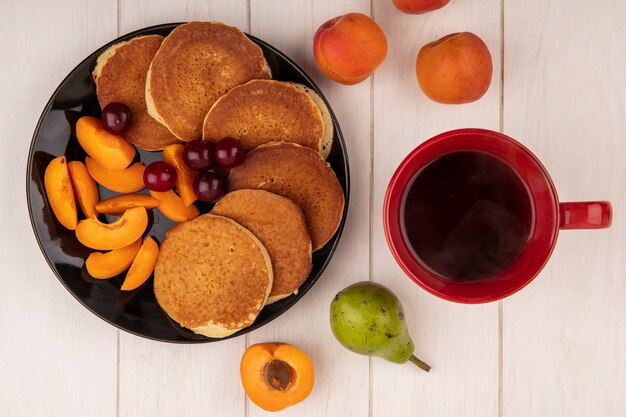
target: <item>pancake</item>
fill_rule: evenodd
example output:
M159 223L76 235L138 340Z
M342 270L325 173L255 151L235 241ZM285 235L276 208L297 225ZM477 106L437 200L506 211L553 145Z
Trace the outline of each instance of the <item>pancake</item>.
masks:
M272 286L273 276L270 258L262 243L249 231L231 219L210 214L206 214L181 223L168 230L162 244L154 273L154 292L160 306L174 321L196 333L215 338L226 337L252 324L266 301Z
M334 235L340 224L344 206L344 193L334 172L319 153L313 150L296 144L280 142L263 145L248 153L242 164L230 170L227 187L230 191L242 189L262 189L289 198L299 205L304 214L311 238L314 252L324 246Z
M188 141L201 138L204 118L215 101L234 87L254 79L271 78L271 73L260 47L248 39L239 29L216 22L191 22L177 27L166 38L156 54L148 71L145 94L149 114L165 126L179 139Z
M245 84L235 87L216 101L207 114L203 126L203 140L215 142L224 137L234 137L240 140L247 151L266 143L277 141L293 142L318 151L326 158L329 154L333 138L333 126L329 111L323 100L312 90L301 84L271 80L253 80Z
M297 292L298 287L306 280L312 268L311 251L311 241L306 225L304 216L299 206L291 200L272 193L260 190L239 190L227 194L217 202L210 213L228 217L235 221L253 233L267 249L272 262L273 278L272 288L266 305Z
M95 82L98 100L102 109L111 102L120 102L129 107L133 115L133 122L131 128L124 136L126 140L140 148L151 151L162 149L166 146L180 141L165 128L148 114L145 100L145 91L146 75L151 62L164 38L158 35L150 35L137 37L111 46L98 57L97 63L92 75Z

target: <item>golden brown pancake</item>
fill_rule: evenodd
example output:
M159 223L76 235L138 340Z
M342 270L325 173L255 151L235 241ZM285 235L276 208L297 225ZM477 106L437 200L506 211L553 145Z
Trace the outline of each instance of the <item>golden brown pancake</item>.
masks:
M247 151L266 143L277 141L293 142L315 150L327 157L330 150L328 143L332 143L333 127L331 122L327 127L322 112L312 97L316 93L300 84L270 80L252 80L245 84L235 87L216 101L206 116L203 127L203 140L215 142L225 137L234 137L240 140ZM318 97L325 113L329 114L324 102Z
M296 144L280 142L263 145L248 153L243 163L230 171L228 179L228 187L230 191L242 189L262 189L289 198L299 205L304 214L312 241L314 251L324 246L334 235L341 221L344 205L344 193L334 172L319 153L311 149Z
M266 249L252 233L231 219L210 214L206 214L181 223L168 230L162 244L154 273L154 292L159 304L173 320L199 334L218 338L227 336L252 324L266 301L271 289L273 277L271 262Z
M163 40L163 36L155 35L147 35L134 38L111 46L98 57L97 64L92 74L94 79L99 103L102 108L111 102L120 102L129 107L133 115L133 120L131 128L124 136L127 141L145 150L159 150L168 145L179 142L166 128L148 115L145 99L145 89L146 75L151 62Z
M311 241L307 228L304 216L299 206L289 199L266 191L258 190L239 190L226 194L214 207L210 213L230 218L249 230L257 237L266 248L272 261L273 279L272 289L266 304L268 304L286 297L297 291L298 287L306 280L312 268L311 251Z
M149 114L164 125L178 138L185 141L201 138L204 118L215 101L234 87L254 79L270 78L271 74L260 47L248 39L239 29L216 22L191 22L179 26L171 32L163 42L155 56L148 72L146 87L146 99Z

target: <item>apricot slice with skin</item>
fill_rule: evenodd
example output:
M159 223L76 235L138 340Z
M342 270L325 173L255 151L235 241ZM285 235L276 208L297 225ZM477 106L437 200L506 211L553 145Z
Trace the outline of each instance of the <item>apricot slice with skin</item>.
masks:
M65 156L61 156L52 160L48 165L45 171L44 178L44 185L50 206L57 220L66 228L72 230L76 229L78 221L76 203L67 163Z
M267 411L278 411L302 401L310 394L314 384L314 367L308 356L299 349L291 345L282 343L263 343L253 345L246 349L240 363L240 373L243 387L249 398L257 405Z
M129 245L106 253L94 252L89 255L85 263L87 270L92 277L98 279L107 279L118 275L130 267L141 246L141 239L139 239Z
M88 218L98 214L95 207L99 200L99 193L97 184L88 172L86 167L81 161L72 161L68 163L68 169L76 198L81 209L86 218Z
M134 158L136 152L134 147L120 136L114 135L108 132L103 128L101 120L90 116L84 116L77 121L76 128L76 136L81 146L87 153L91 157L104 167L111 170L122 170L128 167Z
M140 162L138 162L125 169L117 171L108 169L101 165L94 159L87 157L85 161L88 172L99 184L113 191L124 193L130 193L142 190L145 186L143 179L143 173L145 169L145 165Z
M176 189L182 200L185 205L188 206L194 203L197 198L193 189L193 181L197 173L189 168L184 162L182 158L182 154L185 146L181 144L174 144L168 146L163 149L163 160L175 168L177 174L176 185Z
M147 209L151 209L156 207L160 204L158 200L146 194L132 193L119 195L99 202L95 205L95 208L98 213L119 215L124 213L128 209L136 207L144 207Z
M151 236L145 239L133 261L120 290L127 291L134 290L140 286L151 276L158 258L159 252L159 247Z
M176 222L180 222L191 219L198 216L200 213L198 209L193 205L186 206L181 198L171 190L166 192L162 192L150 191L150 195L160 201L158 208L161 213L171 220Z
M120 218L109 224L100 222L95 216L79 222L76 228L76 237L83 245L96 250L112 250L121 248L130 244L141 237L145 230L148 224L148 217L145 207L136 207L127 210Z

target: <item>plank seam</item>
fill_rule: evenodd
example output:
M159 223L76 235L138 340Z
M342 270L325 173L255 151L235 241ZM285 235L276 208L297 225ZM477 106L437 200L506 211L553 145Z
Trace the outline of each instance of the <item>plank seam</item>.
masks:
M117 0L117 6L116 25L117 34L118 38L120 36L121 22L121 0Z
M369 267L368 276L370 283L373 279L373 218L374 204L373 200L374 196L374 84L375 76L373 73L370 79L370 145L370 164L369 187ZM368 357L368 417L373 417L373 370L372 357ZM370 16L374 21L375 15L374 0L370 0Z
M247 32L251 34L251 0L246 0L246 12L247 28Z

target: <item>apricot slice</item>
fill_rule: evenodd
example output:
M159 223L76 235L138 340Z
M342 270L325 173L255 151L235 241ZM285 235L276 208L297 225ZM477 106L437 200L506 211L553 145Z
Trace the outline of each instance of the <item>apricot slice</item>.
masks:
M282 343L263 343L250 346L244 353L240 365L240 371L242 384L247 395L255 404L267 411L278 411L302 401L310 394L314 384L314 367L308 356L299 349L291 345Z
M91 253L86 260L85 264L88 272L93 278L102 279L107 279L118 275L128 268L137 254L141 246L141 239L138 239L129 245L106 253L96 252Z
M159 252L158 246L152 237L149 237L145 239L133 261L120 290L127 291L134 290L140 286L151 276L158 258Z
M47 197L52 210L58 221L66 228L72 230L76 229L77 225L77 211L75 197L65 156L61 156L52 160L48 165L45 171L44 178L44 185Z
M194 203L197 198L193 189L193 181L197 173L189 168L184 162L182 158L182 154L185 146L181 144L174 144L168 146L163 149L163 160L175 168L177 174L176 185L176 189L186 207Z
M88 172L86 167L81 161L72 161L68 163L68 168L75 195L82 211L86 218L88 218L98 214L95 207L99 200L99 193L97 184Z
M134 158L136 152L134 147L120 136L114 135L108 132L103 128L101 120L97 118L89 116L84 116L77 121L76 126L76 136L81 146L87 153L91 157L104 167L111 170L122 170L129 166Z
M130 193L138 191L144 188L143 173L145 169L145 165L140 162L138 162L123 170L111 170L101 165L94 159L87 157L85 161L88 172L99 184L113 191L125 193Z
M158 200L146 194L134 193L129 193L116 196L96 203L95 208L98 213L111 214L119 215L124 213L128 209L136 207L144 207L147 209L151 209L156 207L160 204Z
M80 221L76 227L76 236L83 245L96 250L112 250L121 248L130 244L141 237L147 227L148 221L147 213L145 207L136 207L127 210L120 218L109 224L100 222L95 216L84 220Z
M181 198L173 191L171 190L166 192L162 192L150 191L150 195L159 201L159 205L158 208L161 213L171 220L176 222L180 222L191 219L198 216L200 213L198 209L193 205L186 206Z

